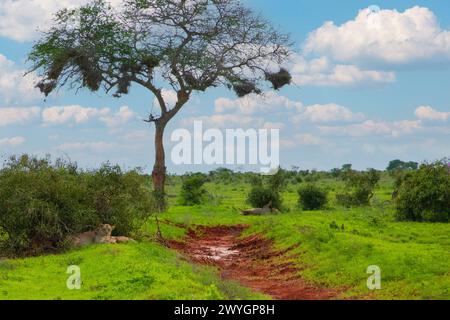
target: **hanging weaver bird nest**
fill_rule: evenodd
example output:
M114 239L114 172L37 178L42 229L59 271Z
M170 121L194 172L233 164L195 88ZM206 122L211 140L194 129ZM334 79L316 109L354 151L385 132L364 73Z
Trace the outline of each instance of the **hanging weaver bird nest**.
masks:
M253 93L260 94L261 90L257 88L255 84L251 82L245 81L236 83L232 84L233 88L233 89L237 95L237 96L241 98L249 94Z
M118 80L117 89L117 95L127 94L129 93L129 89L131 85L131 79L128 75L124 75Z
M154 56L148 55L146 56L144 56L141 61L142 65L146 66L148 69L148 71L152 71L155 68L160 64L160 60Z
M47 78L50 80L58 80L58 79L66 66L70 63L72 59L76 58L78 52L74 49L66 49L61 52L55 57L51 66L47 73Z
M99 68L99 63L98 59L79 49L67 48L59 53L54 59L52 64L46 74L47 82L42 82L38 84L38 88L40 88L43 93L48 95L56 86L52 83L57 81L65 69L71 66L77 68L81 74L81 77L83 81L83 85L87 87L92 91L98 91L103 78L101 71Z
M83 80L83 84L87 87L92 91L98 91L100 87L103 78L101 72L98 67L98 62L92 57L90 57L84 53L80 54L75 58L74 62L78 67L82 75Z
M54 80L47 81L43 80L44 81L40 81L36 86L46 97L56 88L57 84L58 83Z
M199 81L197 80L191 72L186 72L184 75L184 79L187 84L192 87L197 87Z
M292 80L292 76L291 75L286 69L282 68L281 68L279 72L275 73L266 73L266 80L272 83L274 90L278 90L284 86L287 85L291 84Z

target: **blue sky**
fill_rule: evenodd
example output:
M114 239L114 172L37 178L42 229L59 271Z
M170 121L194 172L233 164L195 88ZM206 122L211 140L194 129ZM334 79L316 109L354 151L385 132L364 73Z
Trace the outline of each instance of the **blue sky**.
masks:
M292 59L287 65L294 77L295 85L275 93L269 92L263 97L247 97L240 100L223 88L213 89L204 94L197 94L170 124L166 135L168 154L173 144L169 141L171 131L181 127L191 129L193 121L200 119L216 128L279 128L281 139L280 161L283 167L294 165L310 169L328 169L352 162L356 168L385 168L389 160L397 158L416 161L433 160L450 156L450 3L446 1L355 1L244 0L246 4L262 14L284 32L290 33L294 42ZM21 76L26 67L25 58L36 36L35 27L44 24L55 10L64 6L82 3L87 0L3 0L0 4L0 153L3 158L10 154L29 153L41 155L66 156L86 167L95 167L107 160L128 167L141 166L149 170L153 163L153 128L141 121L153 106L153 97L149 93L135 86L129 95L118 100L105 95L63 90L45 101L33 87L34 78ZM174 166L169 157L168 170L175 172L214 169L207 166Z

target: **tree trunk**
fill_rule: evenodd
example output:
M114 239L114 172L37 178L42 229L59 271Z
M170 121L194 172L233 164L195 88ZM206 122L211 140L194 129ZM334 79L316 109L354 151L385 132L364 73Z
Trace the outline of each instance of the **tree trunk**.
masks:
M164 133L166 122L158 121L154 123L156 127L155 134L155 161L152 174L152 178L155 195L158 202L157 205L159 207L160 211L164 211L165 205L165 185L166 175L165 152L163 142Z

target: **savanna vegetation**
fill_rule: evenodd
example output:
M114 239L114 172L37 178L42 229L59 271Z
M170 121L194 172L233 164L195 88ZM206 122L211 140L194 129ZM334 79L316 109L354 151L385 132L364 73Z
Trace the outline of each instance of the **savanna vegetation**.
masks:
M386 299L450 299L450 238L449 209L450 173L446 161L421 165L418 169L406 169L395 175L387 171L357 171L348 166L328 172L291 170L280 170L276 176L262 177L253 173L235 173L226 169L219 169L206 174L170 175L167 184L169 210L159 215L159 229L165 239L182 241L190 228L197 225L211 226L249 224L244 236L259 234L272 241L279 250L295 247L290 253L290 261L298 266L298 275L312 284L340 289L339 298ZM115 166L105 165L99 170L82 170L70 163L23 156L9 160L0 173L0 258L0 299L244 299L269 298L233 282L222 280L214 268L195 265L185 260L176 252L168 248L155 237L158 226L154 218L149 177L135 170L124 172ZM123 228L120 232L134 236L138 242L118 245L95 245L83 248L72 248L63 242L69 233L87 230L97 223L112 223ZM239 211L254 204L264 204L274 199L279 199L279 212L262 216L243 216ZM68 290L66 286L68 265L79 265L82 271L83 286L81 290ZM380 266L382 274L382 289L373 291L368 290L366 268L371 265ZM342 203L340 196L344 194L359 200Z

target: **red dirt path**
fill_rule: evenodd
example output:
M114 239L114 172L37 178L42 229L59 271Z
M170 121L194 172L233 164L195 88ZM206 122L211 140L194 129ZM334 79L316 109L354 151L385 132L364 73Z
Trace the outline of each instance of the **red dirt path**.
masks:
M312 286L301 279L298 270L293 263L289 262L289 250L282 252L275 250L271 241L259 236L253 236L242 239L241 234L248 227L243 225L236 226L198 227L190 230L184 242L171 242L169 246L179 251L196 263L215 266L219 268L222 278L235 281L256 291L269 295L275 299L288 300L317 300L330 299L337 296L339 292L336 290Z

